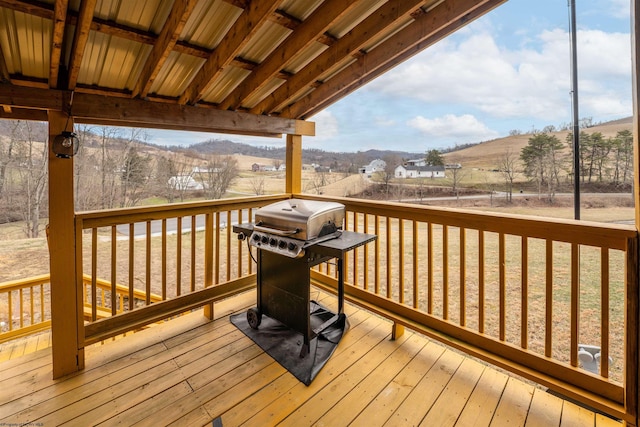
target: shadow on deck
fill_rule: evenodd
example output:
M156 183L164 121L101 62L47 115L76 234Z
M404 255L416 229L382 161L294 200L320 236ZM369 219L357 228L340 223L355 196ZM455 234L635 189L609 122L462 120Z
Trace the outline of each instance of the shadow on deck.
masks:
M216 320L208 323L199 311L117 340L87 347L85 371L57 380L51 380L51 350L43 349L0 364L0 425L24 424L57 425L68 423L75 425L209 425L218 417L224 426L253 425L401 426L422 425L428 426L467 425L616 426L620 423L551 395L544 390L478 362L425 337L408 331L398 341L391 341L391 323L347 303L345 308L351 327L328 363L309 387L304 386L230 323L229 315L255 305L255 293L251 292L216 304ZM324 305L332 307L334 297L318 293Z

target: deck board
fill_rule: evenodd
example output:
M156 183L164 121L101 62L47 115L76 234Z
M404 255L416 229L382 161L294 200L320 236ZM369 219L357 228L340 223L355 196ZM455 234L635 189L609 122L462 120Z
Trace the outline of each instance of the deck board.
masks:
M11 349L24 355L0 363L0 425L16 423L51 425L67 425L210 426L213 419L219 417L225 426L259 426L272 425L295 426L415 426L419 425L498 426L621 426L618 422L567 401L408 330L396 341L390 339L391 323L348 303L345 308L350 324L350 329L322 371L308 387L297 380L229 322L229 314L244 310L255 303L255 293L248 293L216 304L216 321L210 322L199 313L189 314L117 340L87 347L85 370L58 380L51 379L51 351L47 334ZM331 306L333 298L319 293L323 304Z

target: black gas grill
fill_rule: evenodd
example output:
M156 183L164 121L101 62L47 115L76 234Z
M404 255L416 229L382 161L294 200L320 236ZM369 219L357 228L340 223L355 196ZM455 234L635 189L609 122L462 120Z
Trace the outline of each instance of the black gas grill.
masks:
M346 252L375 240L376 235L344 231L345 207L340 203L290 199L266 206L257 210L254 223L240 224L233 227L240 240L248 239L249 245L257 248L257 306L247 311L247 320L252 329L259 329L263 314L302 334L304 339L299 356L304 358L309 351L309 342L329 326L346 319L343 311L344 293L343 262ZM338 311L320 324L312 324L311 318L310 277L310 267L337 258L338 286Z

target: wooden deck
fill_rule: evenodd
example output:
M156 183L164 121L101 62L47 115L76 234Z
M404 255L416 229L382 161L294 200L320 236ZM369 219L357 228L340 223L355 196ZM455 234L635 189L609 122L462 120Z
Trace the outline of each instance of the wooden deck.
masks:
M0 363L0 425L28 424L33 425L142 425L211 426L214 419L220 418L223 426L319 425L459 426L617 426L622 424L556 397L539 388L507 375L408 330L398 341L390 341L391 323L350 305L346 307L351 327L328 363L309 387L304 386L230 323L228 315L255 304L255 293L250 293L216 304L216 321L208 323L198 311L115 341L89 347L86 353L86 370L56 381L51 379L51 349L46 348ZM334 298L323 296L323 303L331 307Z

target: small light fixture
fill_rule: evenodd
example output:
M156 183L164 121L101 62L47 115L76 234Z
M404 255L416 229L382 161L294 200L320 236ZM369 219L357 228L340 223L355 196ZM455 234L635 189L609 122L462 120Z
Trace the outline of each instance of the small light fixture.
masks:
M77 152L79 147L79 141L76 134L73 132L68 131L64 131L53 139L52 150L57 158L70 158L74 156Z

